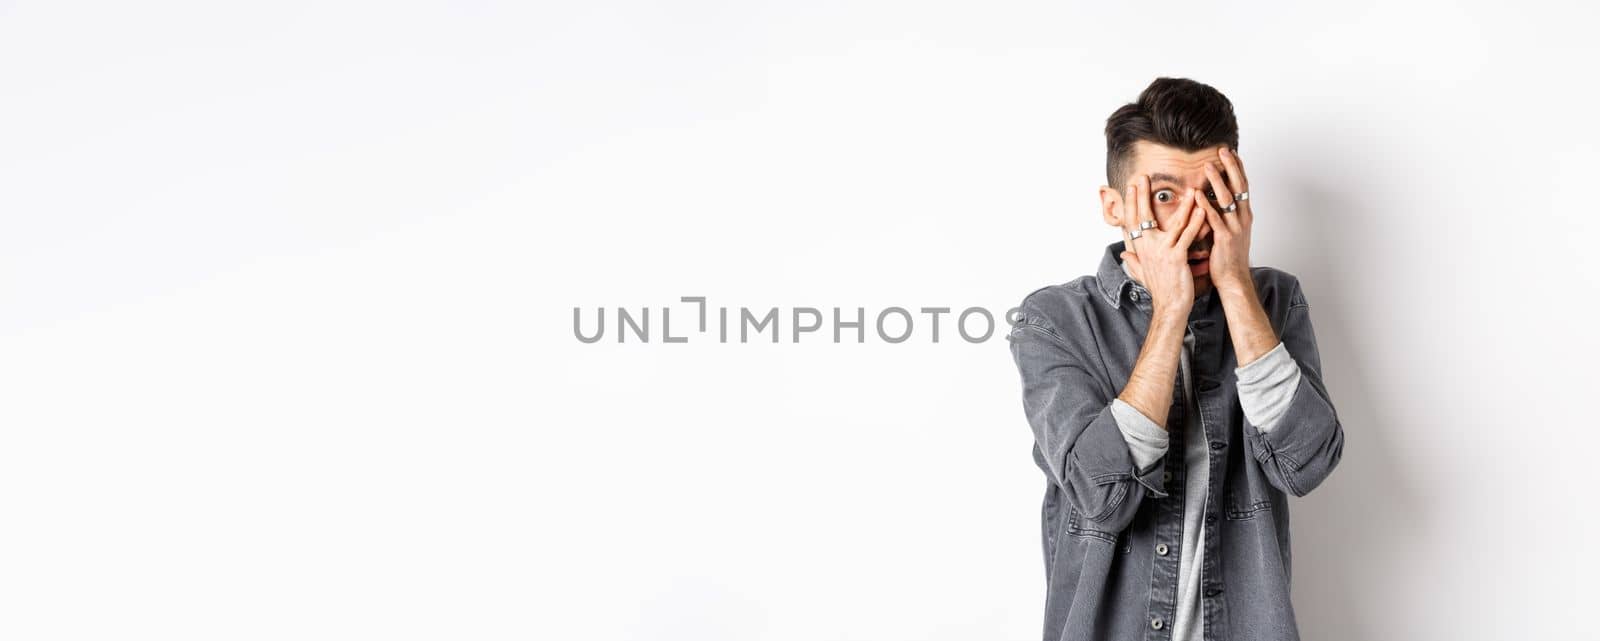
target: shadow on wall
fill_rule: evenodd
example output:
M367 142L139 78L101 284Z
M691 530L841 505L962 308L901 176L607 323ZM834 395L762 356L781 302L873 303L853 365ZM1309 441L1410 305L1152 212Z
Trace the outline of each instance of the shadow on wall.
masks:
M1275 187L1273 216L1283 216L1282 236L1288 244L1283 255L1296 256L1295 265L1286 268L1300 278L1309 302L1326 385L1346 434L1346 443L1340 465L1319 489L1291 502L1292 589L1296 617L1304 639L1386 640L1392 630L1369 598L1380 593L1371 586L1397 584L1412 574L1409 552L1431 516L1404 474L1406 469L1393 454L1394 431L1404 425L1391 417L1402 416L1390 403L1404 400L1373 386L1368 356L1354 335L1355 317L1375 311L1368 293L1373 283L1352 281L1338 266L1373 260L1389 249L1380 229L1349 216L1361 206L1350 191L1319 184L1315 176L1285 175Z

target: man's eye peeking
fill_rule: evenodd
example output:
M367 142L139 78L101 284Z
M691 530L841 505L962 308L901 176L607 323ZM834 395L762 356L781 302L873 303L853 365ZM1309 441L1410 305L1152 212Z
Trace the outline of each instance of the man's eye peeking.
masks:
M1167 189L1163 189L1155 192L1155 200L1159 203L1170 203L1175 197L1175 193L1171 190Z

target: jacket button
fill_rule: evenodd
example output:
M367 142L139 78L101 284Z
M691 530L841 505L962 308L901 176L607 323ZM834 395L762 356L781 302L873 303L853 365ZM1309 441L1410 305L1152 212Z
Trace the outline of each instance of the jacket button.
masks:
M1140 295L1137 291L1133 291L1131 295L1132 300L1136 301L1140 300Z
M1156 547L1156 554L1163 556L1167 555L1169 549L1166 544L1158 544Z
M1162 478L1164 483L1170 483L1172 479L1172 472L1164 472Z
M1154 618L1151 622L1151 627L1154 629L1159 630L1164 627L1164 622L1159 618Z
M1217 596L1219 594L1223 591L1221 588L1211 588L1206 591L1206 596L1211 597Z
M1225 443L1219 441L1215 441L1210 444L1211 449L1216 450L1220 450L1226 447Z

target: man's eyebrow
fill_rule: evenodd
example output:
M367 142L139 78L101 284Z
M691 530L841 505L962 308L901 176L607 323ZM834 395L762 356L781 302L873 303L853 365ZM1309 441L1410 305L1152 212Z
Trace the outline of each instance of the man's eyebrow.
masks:
M1152 183L1161 182L1168 182L1182 186L1182 182L1178 177L1163 173L1153 173L1149 175Z
M1152 185L1159 182L1167 182L1182 187L1183 182L1173 175L1157 172L1149 175ZM1209 191L1212 188L1208 180L1199 189L1203 192Z

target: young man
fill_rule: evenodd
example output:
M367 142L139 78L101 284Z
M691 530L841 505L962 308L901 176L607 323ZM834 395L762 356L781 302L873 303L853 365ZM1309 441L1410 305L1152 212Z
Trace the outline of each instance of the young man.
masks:
M1299 638L1290 598L1291 563L1288 495L1302 496L1318 486L1341 461L1343 429L1324 384L1307 298L1295 276L1273 267L1250 267L1249 250L1253 215L1231 102L1214 88L1188 79L1160 78L1109 117L1106 127L1108 185L1100 188L1103 218L1125 238L1107 247L1095 273L1027 295L1008 338L1022 380L1024 409L1035 438L1033 457L1048 479L1042 512L1047 591L1044 637L1048 640L1286 641Z

